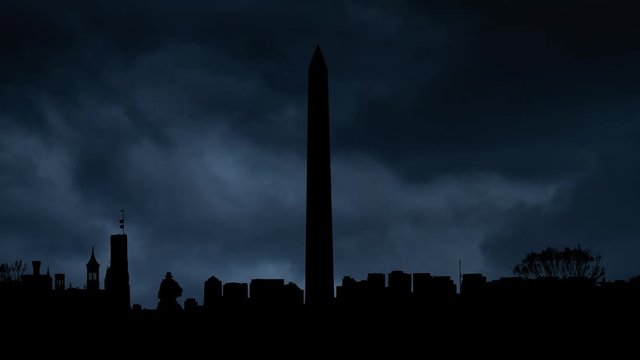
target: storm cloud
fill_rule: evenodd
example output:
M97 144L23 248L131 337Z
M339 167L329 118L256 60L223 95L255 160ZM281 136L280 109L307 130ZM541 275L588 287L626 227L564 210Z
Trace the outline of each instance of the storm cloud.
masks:
M630 2L563 1L545 5L534 1L333 2L279 1L182 2L156 1L62 2L4 1L0 7L0 261L39 259L54 272L66 273L73 286L84 286L84 266L94 245L103 275L108 263L108 236L118 231L119 209L127 209L132 301L154 308L159 281L170 270L189 296L201 299L204 280L213 274L225 281L247 281L256 277L281 277L304 286L305 179L307 66L316 43L321 45L329 67L336 282L343 276L400 269L455 276L459 259L465 272L483 272L493 277L506 276L526 252L549 246L583 245L604 256L608 278L624 278L637 274L640 231L637 221L640 171L633 158L639 153L640 120L635 104L640 93L637 6Z

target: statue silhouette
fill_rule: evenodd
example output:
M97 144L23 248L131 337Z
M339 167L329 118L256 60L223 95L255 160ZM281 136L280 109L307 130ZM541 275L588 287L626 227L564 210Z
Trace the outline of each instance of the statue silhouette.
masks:
M182 310L182 307L178 304L177 299L178 297L182 296L182 292L183 290L177 282L173 278L171 272L166 272L165 279L161 282L158 294L159 303L158 304L157 310L161 312L178 312Z

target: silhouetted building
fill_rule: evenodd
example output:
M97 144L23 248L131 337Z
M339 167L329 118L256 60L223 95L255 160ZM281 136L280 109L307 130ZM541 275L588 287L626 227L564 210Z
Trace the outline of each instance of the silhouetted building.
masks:
M461 296L466 297L476 297L483 294L482 293L486 288L487 281L486 277L481 274L472 273L468 274L464 274L462 277L462 281L460 291Z
M111 262L106 272L105 281L105 289L115 310L120 311L126 311L130 309L130 292L128 266L127 245L127 234L116 234L111 236L110 240L111 250Z
M284 300L284 279L253 279L250 283L249 293L250 297L250 301L252 304L263 305L275 305L282 304Z
M431 283L431 273L413 273L413 294L417 297L423 297L428 294Z
M6 308L12 311L22 311L27 310L40 312L44 311L48 308L52 290L53 280L47 268L47 274L41 274L41 261L32 261L32 274L25 274L20 277L20 281L0 281L0 285L2 285L3 290L0 294L0 304L5 304Z
M248 298L248 285L245 283L238 283L233 282L229 283L225 283L223 286L223 304L228 305L234 306L247 304Z
M306 256L305 283L306 303L310 305L323 305L332 304L334 297L332 220L331 170L330 155L329 114L328 93L328 70L319 46L315 50L309 67L308 78L307 167L306 229Z
M435 302L441 304L446 303L451 304L456 297L456 286L454 282L450 277L446 276L433 276L431 279L431 291L429 291L429 302Z
M533 283L533 280L527 280L517 277L505 277L492 281L487 284L489 294L491 295L491 301L497 306L505 307L505 305L510 306L514 304L518 304L518 306L522 306L531 299L531 291Z
M52 290L52 285L53 281L48 269L46 274L41 274L41 261L32 261L32 270L33 270L31 275L22 275L21 279L22 279L23 284L27 291L35 294L38 293L47 292Z
M304 292L295 284L290 282L286 285L283 279L253 279L249 286L249 293L250 303L254 305L285 306L302 305L304 301Z
M54 275L54 290L59 292L65 290L65 274L59 273Z
M410 296L412 283L411 282L411 274L405 273L401 271L392 271L388 276L389 281L389 285L388 287L390 296L396 300L401 300L406 299Z
M363 291L365 292L363 295L368 303L378 304L383 302L386 298L385 294L386 290L386 275L383 273L369 273L367 276L367 280L362 284L364 287Z
M100 266L95 257L93 246L92 248L91 255L89 260L86 265L87 273L87 280L86 287L88 291L95 291L99 290L99 268Z
M356 281L352 277L348 276L343 277L342 285L337 287L336 294L336 299L339 304L352 306L357 305L369 304L381 301L384 290L384 274L369 274L374 275L373 278L379 280L370 282L367 280ZM380 283L380 277L377 275L382 275L382 282Z
M341 285L337 286L336 291L336 299L339 304L350 304L354 303L357 296L357 281L349 276L344 276Z
M300 306L304 304L304 291L298 287L295 283L289 281L284 287L284 294L283 305L292 306Z
M219 279L212 275L208 280L205 281L204 290L204 306L207 311L213 309L221 304L222 296L222 283Z
M386 287L386 275L383 273L371 273L367 274L367 281L369 285L369 287L373 288L382 289Z
M187 298L184 302L184 308L185 312L193 313L197 312L198 308L198 304L195 298Z

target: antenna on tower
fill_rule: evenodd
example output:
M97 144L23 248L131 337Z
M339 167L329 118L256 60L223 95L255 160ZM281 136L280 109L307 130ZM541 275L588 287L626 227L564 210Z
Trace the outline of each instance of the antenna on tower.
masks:
M122 233L124 236L125 232L125 210L123 209L120 210L121 214L121 218L119 221L120 226L119 224L120 229L122 229Z

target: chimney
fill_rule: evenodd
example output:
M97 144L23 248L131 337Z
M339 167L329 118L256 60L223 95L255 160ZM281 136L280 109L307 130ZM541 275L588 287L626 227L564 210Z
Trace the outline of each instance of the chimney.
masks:
M40 275L41 261L32 261L33 274L34 276L38 276Z

